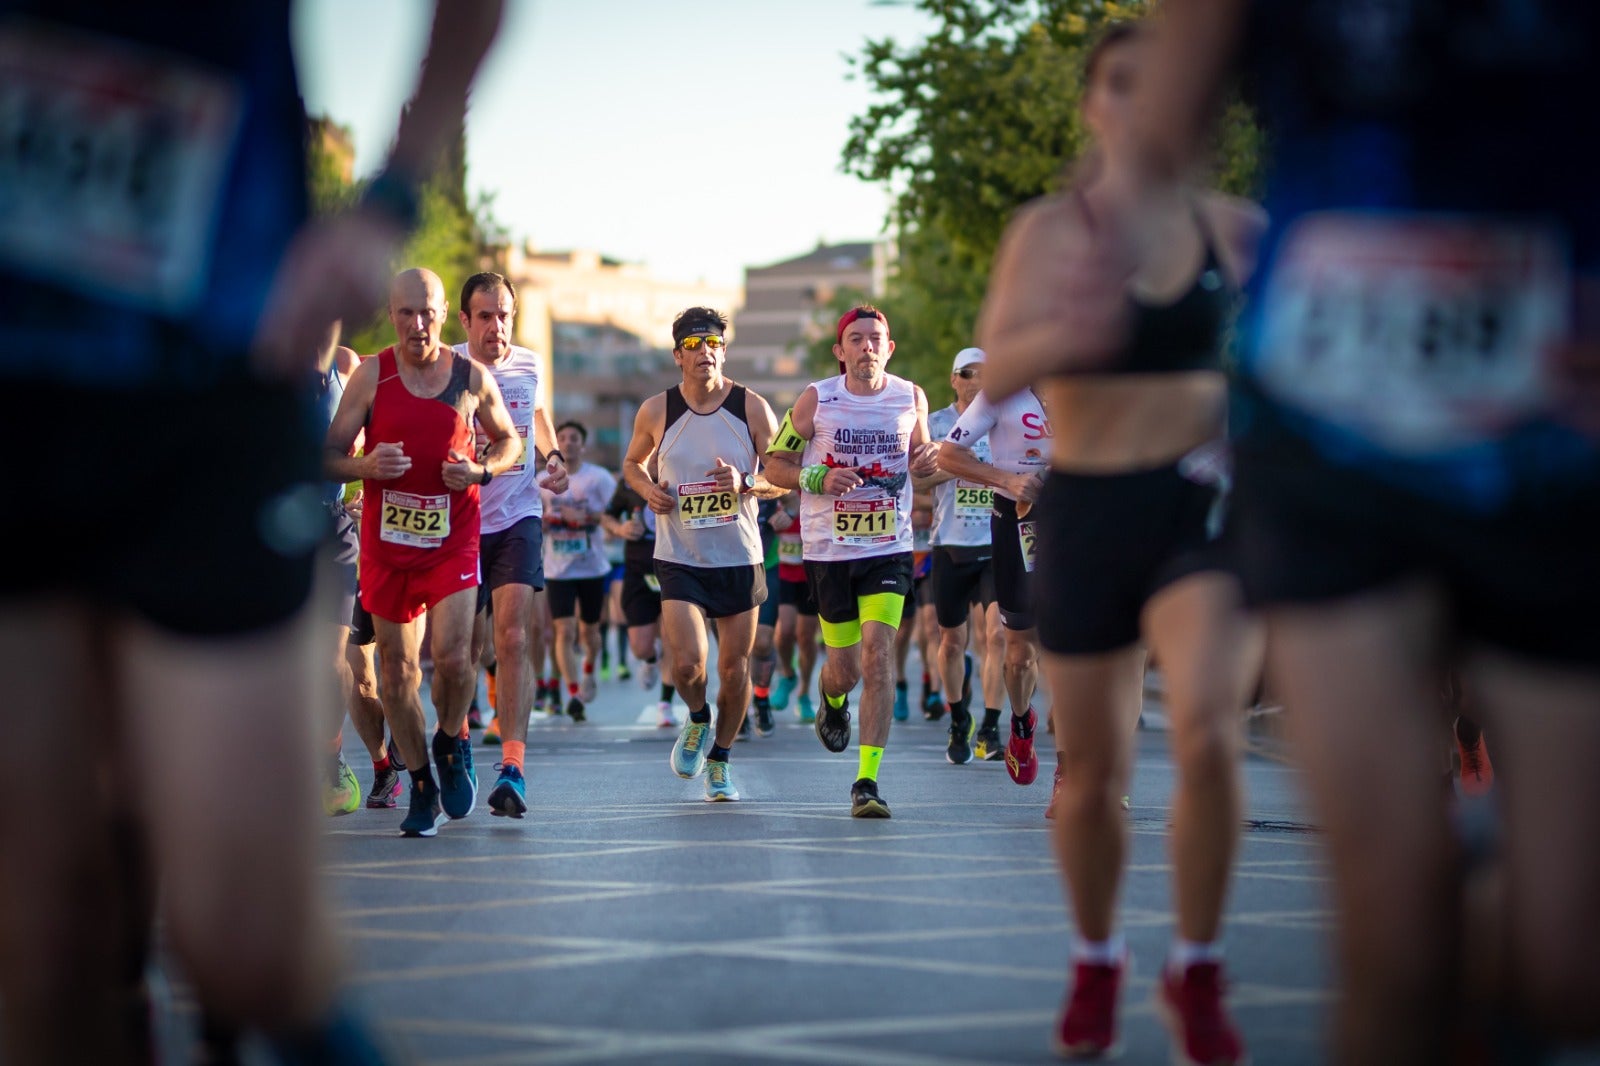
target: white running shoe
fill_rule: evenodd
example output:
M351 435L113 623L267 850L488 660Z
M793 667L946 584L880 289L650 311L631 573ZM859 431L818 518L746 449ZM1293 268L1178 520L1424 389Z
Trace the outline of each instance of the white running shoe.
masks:
M648 691L656 687L660 681L660 667L658 662L648 662L643 664L643 668L640 672L640 678L641 686L644 690Z
M594 702L597 696L597 685L595 673L591 670L586 669L582 676L579 698L586 704Z
M658 728L674 728L679 724L674 714L672 703L665 701L657 702Z

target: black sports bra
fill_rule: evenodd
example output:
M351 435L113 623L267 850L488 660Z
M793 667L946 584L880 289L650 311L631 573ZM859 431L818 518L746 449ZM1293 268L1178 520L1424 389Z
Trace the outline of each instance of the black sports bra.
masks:
M1103 372L1121 374L1170 373L1221 369L1224 335L1238 295L1227 279L1215 251L1215 245L1197 207L1193 212L1206 256L1198 276L1178 299L1166 304L1148 304L1130 295L1131 313L1126 347L1120 357ZM1094 223L1080 194L1079 202L1091 227Z

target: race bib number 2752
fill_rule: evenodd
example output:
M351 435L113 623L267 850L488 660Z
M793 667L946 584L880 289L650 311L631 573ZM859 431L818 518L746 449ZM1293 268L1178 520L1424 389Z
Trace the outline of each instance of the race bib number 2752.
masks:
M1306 216L1287 230L1263 297L1263 316L1257 370L1262 386L1292 406L1347 429L1397 453L1424 457L1484 441L1545 408L1548 392L1541 365L1546 347L1566 334L1571 285L1565 241L1549 228L1493 218L1441 215L1326 213Z

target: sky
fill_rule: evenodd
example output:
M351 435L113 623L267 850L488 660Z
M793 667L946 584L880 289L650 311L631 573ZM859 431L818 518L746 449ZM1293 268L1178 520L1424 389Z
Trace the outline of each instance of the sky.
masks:
M849 79L845 53L861 53L866 40L890 38L907 45L926 35L932 22L902 0L509 0L506 19L476 82L468 117L468 194L493 193L493 213L515 241L530 240L540 249L590 248L618 259L642 262L664 279L742 284L743 270L806 253L820 241L866 240L882 234L890 199L886 189L839 172L850 117L865 111L871 96L862 81ZM392 137L401 104L414 86L433 11L431 0L297 0L295 23L297 62L308 109L353 129L358 177L377 169Z

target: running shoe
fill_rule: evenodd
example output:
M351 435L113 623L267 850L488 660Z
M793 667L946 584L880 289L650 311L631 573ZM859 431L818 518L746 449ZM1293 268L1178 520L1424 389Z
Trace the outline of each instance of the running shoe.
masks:
M1225 984L1218 962L1202 962L1190 965L1179 976L1165 968L1156 991L1156 1010L1168 1031L1172 1047L1172 1061L1190 1066L1234 1066L1246 1060L1242 1038L1228 1014L1223 1000Z
M414 779L411 791L408 813L400 826L402 835L408 837L431 837L436 835L438 825L444 820L439 789L432 782Z
M1054 1051L1062 1058L1109 1058L1117 1056L1121 1050L1116 1015L1118 996L1125 964L1103 964L1080 961L1075 963L1072 987L1053 1036Z
M467 716L467 722L469 729L477 730L483 728L484 724L476 697L475 695L473 701L469 708Z
M597 696L597 684L595 675L592 670L586 670L582 675L580 686L580 697L584 703L593 702Z
M1059 797L1062 779L1062 774L1059 762L1055 768L1053 774L1051 797L1046 809L1045 816L1046 820L1054 820L1056 811L1056 804ZM1124 806L1126 810L1126 797L1124 797Z
M946 751L947 760L953 765L963 765L971 761L973 757L972 738L974 734L976 722L973 716L967 712L958 713L952 712L951 723L948 728L949 738Z
M357 777L340 754L335 754L332 758L330 780L324 791L324 811L330 816L334 816L352 813L361 806L361 791Z
M1482 733L1471 746L1464 744L1453 728L1459 759L1459 787L1463 796L1475 798L1484 796L1490 792L1494 783L1494 771Z
M698 777L705 769L708 752L707 745L711 728L710 723L698 723L691 720L685 722L670 753L670 764L677 775L686 779Z
M732 782L730 766L727 761L720 760L706 762L707 775L706 786L706 802L730 802L740 800L740 795Z
M1008 743L1005 755L1008 772L1014 782L1023 786L1031 784L1036 778L1038 770L1037 758L1034 750L1033 731L1038 719L1031 705L1021 718L1013 713L1011 717L1011 737Z
M815 716L814 726L816 735L826 749L839 754L848 748L851 734L848 696L842 706L836 709L830 706L825 696L821 706L821 712Z
M656 705L658 719L657 724L659 728L674 728L679 724L674 715L671 703L667 701L660 701Z
M586 721L586 714L585 701L577 697L572 697L569 701L564 712L575 722L580 723Z
M773 718L773 708L770 699L764 700L758 698L755 702L755 727L758 734L764 737L773 735L775 729L775 724Z
M812 698L808 693L798 697L796 713L799 721L803 724L815 722L815 712Z
M851 817L856 818L864 818L887 819L891 817L889 806L879 795L876 780L861 778L854 782L851 788Z
M620 681L628 681L632 679L633 674L629 666L625 662L618 667L616 674L616 679Z
M772 689L770 700L772 707L780 711L787 709L791 697L798 681L797 675L791 676L784 676L780 674Z
M527 810L524 775L516 765L496 764L499 775L488 797L487 803L492 814L498 816L507 816L521 819Z
M402 789L401 772L404 768L399 763L397 752L391 750L388 769L375 770L371 787L366 798L365 806L370 809L396 808Z
M453 819L466 818L476 802L476 782L467 758L462 757L465 747L470 758L470 744L457 738L436 733L432 742L432 752L439 776L438 799L445 812Z
M893 717L895 721L906 721L909 716L909 706L907 688L901 684L896 686L893 707Z
M487 721L480 739L480 743L489 746L498 746L502 745L498 716Z
M948 708L940 693L929 693L927 697L923 700L921 706L924 719L930 721L936 721L943 717Z
M975 735L974 756L981 761L997 761L1005 757L1005 748L1000 739L997 726L987 726L977 730Z

